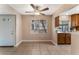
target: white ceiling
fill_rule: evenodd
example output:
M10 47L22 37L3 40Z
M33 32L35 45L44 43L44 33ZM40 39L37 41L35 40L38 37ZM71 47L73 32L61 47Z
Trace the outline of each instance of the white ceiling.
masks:
M30 4L11 4L8 6L10 6L16 10L18 12L23 15L33 15L33 13L25 13L25 11L34 11L32 7L31 8ZM47 15L51 15L58 9L63 5L61 4L40 4L39 7L40 5L42 10L43 8L47 7L50 9L47 11L42 12ZM38 4L37 3L37 5L38 5Z

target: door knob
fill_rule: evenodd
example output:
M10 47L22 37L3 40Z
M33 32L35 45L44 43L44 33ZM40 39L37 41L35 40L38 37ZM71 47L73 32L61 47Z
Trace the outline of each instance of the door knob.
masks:
M11 33L12 36L14 33Z

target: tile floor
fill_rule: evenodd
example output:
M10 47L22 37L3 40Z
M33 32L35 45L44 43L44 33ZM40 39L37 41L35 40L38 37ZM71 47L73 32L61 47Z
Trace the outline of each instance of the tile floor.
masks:
M0 55L71 55L71 46L69 45L60 45L56 46L50 42L26 42L28 43L24 42L22 43L17 47L0 47Z

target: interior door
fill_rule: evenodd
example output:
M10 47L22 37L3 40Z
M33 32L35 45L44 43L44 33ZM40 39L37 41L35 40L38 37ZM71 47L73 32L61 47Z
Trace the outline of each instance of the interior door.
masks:
M15 25L16 20L15 22L15 16L13 15L0 15L0 46L14 46L16 41L14 40L16 39L15 36L16 30L15 32L16 26L15 28L16 23Z

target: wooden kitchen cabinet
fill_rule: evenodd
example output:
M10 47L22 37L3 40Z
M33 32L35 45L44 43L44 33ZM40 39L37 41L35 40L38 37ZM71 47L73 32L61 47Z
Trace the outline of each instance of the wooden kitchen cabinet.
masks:
M71 44L71 34L69 33L64 34L66 35L65 42L67 44Z
M63 38L65 38L65 34L63 33L58 33L57 37L58 35L57 39L58 37L58 44L64 44L65 43L65 39Z
M58 33L57 36L58 45L62 45L65 44L63 45L71 44L71 34L69 33Z
M79 26L79 14L77 14L76 17L76 26Z
M76 15L71 15L71 27L75 27L76 25Z
M71 27L75 27L79 26L79 14L75 14L71 15Z
M55 27L58 27L59 25L59 16L55 18Z

